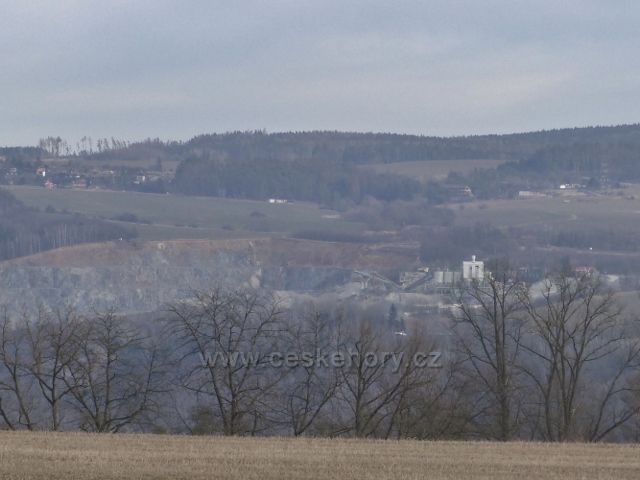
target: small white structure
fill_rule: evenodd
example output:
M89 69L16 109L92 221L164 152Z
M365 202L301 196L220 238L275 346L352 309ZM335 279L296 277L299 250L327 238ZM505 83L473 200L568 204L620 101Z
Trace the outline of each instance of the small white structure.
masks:
M271 204L284 204L288 203L288 201L287 199L275 198L271 198L267 201Z
M475 280L480 281L484 280L484 261L477 261L475 255L473 255L470 261L463 261L462 269L463 279L468 281Z
M532 191L519 191L518 193L518 197L521 198L543 198L548 196L548 195L542 192Z

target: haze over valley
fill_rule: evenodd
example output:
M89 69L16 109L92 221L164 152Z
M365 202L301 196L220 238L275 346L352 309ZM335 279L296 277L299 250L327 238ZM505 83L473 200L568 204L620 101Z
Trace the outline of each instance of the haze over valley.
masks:
M488 1L227 2L222 1L3 2L0 29L0 479L94 479L159 478L292 479L501 478L616 479L640 477L640 65L637 53L640 7L634 3L581 0L524 2Z

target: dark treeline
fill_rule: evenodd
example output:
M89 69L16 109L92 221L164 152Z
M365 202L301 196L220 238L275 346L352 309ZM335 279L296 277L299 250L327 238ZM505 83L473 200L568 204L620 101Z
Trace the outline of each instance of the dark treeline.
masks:
M503 269L484 284L464 284L454 295L459 306L452 315L450 336L437 339L421 328L408 326L407 335L396 335L397 311L391 309L387 321L371 321L363 311L333 305L301 304L285 308L268 292L217 290L195 293L192 300L170 305L156 320L132 321L108 311L84 317L71 310L6 313L0 326L0 426L11 429L86 430L100 432L141 431L200 434L350 436L380 438L537 440L552 441L636 441L640 407L640 350L635 322L623 316L612 293L603 290L596 277L551 276L539 291L530 291Z
M72 215L52 212L45 213L26 207L12 195L4 190L0 190L0 260L4 260L33 254L52 249L89 242L99 242L117 239L129 239L136 235L134 231L101 220L91 219L76 214Z
M264 159L260 161L227 161L192 158L181 163L176 173L173 188L178 192L191 195L204 195L224 197L260 199L275 197L318 202L324 204L334 204L344 199L359 204L366 196L386 201L407 200L418 194L424 189L418 181L399 176L379 174L334 162L316 163L311 162L295 163L280 160Z
M560 176L559 180L563 182L563 176L568 179L593 178L596 182L600 176L605 174L618 181L637 181L640 177L640 151L638 143L597 143L593 143L548 147L538 151L525 161L521 161L517 168L520 172L525 173L533 177L548 178Z
M84 137L74 145L73 154L82 156L94 155L106 158L130 159L156 157L170 158L206 153L215 154L223 158L252 161L265 159L291 161L338 161L342 163L389 163L405 161L430 160L496 158L517 160L528 158L539 150L557 146L578 145L596 143L640 143L640 125L624 125L612 127L594 127L551 130L527 133L449 137L436 137L381 133L359 133L327 131L267 133L263 131L249 131L199 135L185 142L164 141L153 139L133 143L116 139L94 139ZM49 137L41 140L40 147L43 153L64 156L64 149L61 144L68 143L58 137ZM7 153L0 149L0 154Z
M288 161L336 161L347 164L386 163L423 160L472 159L490 158L521 160L529 158L540 150L558 146L584 145L605 143L614 144L628 143L636 146L640 144L640 124L626 126L564 129L515 134L465 136L457 137L435 137L392 134L330 132L307 132L267 133L262 131L201 135L183 143L170 142L164 143L154 140L132 145L131 148L153 147L162 148L174 153L215 153L223 158L255 161L266 159Z

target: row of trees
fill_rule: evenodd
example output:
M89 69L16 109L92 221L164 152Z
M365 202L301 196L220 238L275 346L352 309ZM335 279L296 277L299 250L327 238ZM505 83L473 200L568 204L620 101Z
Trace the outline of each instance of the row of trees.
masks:
M637 416L640 411L640 346L634 321L624 318L612 292L604 291L598 279L588 274L578 278L565 275L547 278L539 289L533 290L511 279L504 273L479 284L474 284L459 294L460 307L454 319L454 327L464 374L469 379L479 414L473 422L483 434L501 440L524 438L558 441L575 440L597 441L616 438L636 439Z
M132 430L235 435L345 435L382 438L464 438L566 440L635 440L640 400L637 378L640 368L640 348L630 323L623 318L611 293L603 292L596 278L551 277L540 291L532 291L505 276L466 286L458 292L459 307L453 317L451 335L441 341L416 327L405 336L365 321L350 321L341 310L309 305L284 310L276 298L262 292L217 290L195 294L192 300L169 306L161 321L133 322L109 312L83 317L70 310L4 317L0 337L0 424L11 429L79 429L102 432Z
M110 138L99 138L95 140L90 136L83 136L80 140L75 143L75 146L59 136L48 136L39 140L38 147L52 157L68 156L86 156L95 154L99 155L105 153L125 149L130 146L130 142L112 137Z
M140 332L112 312L107 312L83 319L70 309L53 312L41 310L32 315L24 313L18 318L11 318L5 310L0 327L0 361L3 371L0 381L0 417L7 429L52 429L74 428L99 432L117 432L135 422L139 426L145 424L146 415L156 410L158 395L164 387L160 377L158 350L140 336Z
M443 402L447 384L441 368L422 368L418 363L399 359L432 350L420 334L406 339L391 338L368 323L348 325L339 317L309 309L296 321L270 296L248 291L198 293L193 301L170 306L162 325L142 326L109 312L82 318L72 310L21 315L15 319L5 314L0 334L0 425L10 429L40 429L115 432L127 430L186 432L196 434L256 435L260 434L389 436L403 436L416 427L415 416L429 417L425 408ZM438 358L426 356L420 362L437 366ZM438 424L430 419L424 426Z

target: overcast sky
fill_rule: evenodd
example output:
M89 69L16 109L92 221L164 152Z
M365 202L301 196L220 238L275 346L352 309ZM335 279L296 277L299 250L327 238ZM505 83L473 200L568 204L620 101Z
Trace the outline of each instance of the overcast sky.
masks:
M511 132L584 125L640 122L640 2L629 0L534 0L405 1L401 0L185 1L0 0L0 145L34 144L42 136L58 135L73 141L86 134L95 137L186 139L199 133L254 129L273 131L322 129L450 135Z

